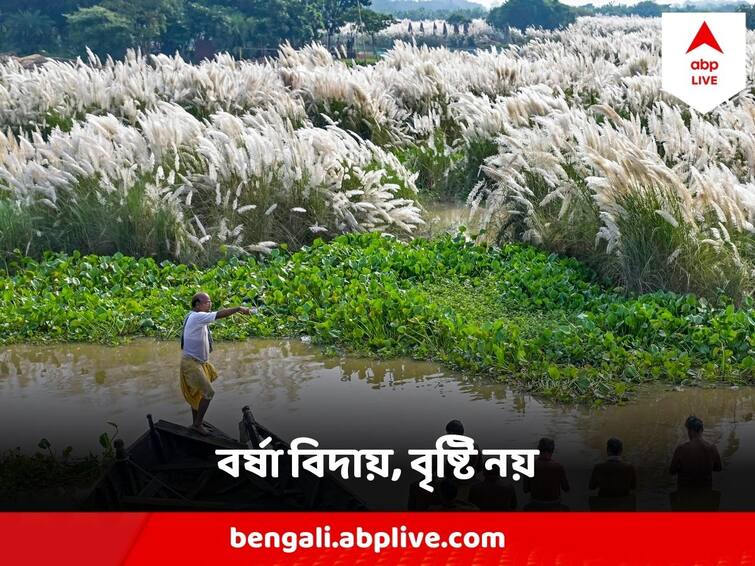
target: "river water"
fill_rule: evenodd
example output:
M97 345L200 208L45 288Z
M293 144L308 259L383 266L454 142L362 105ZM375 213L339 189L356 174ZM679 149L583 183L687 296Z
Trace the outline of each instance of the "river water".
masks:
M460 226L464 226L469 234L476 233L480 228L480 222L482 215L482 211L478 210L475 215L470 215L471 209L463 202L434 202L428 203L425 207L426 212L423 216L427 224L422 227L418 235L430 237L447 232L454 234Z
M674 447L685 439L684 420L692 412L706 423L705 438L716 443L724 461L724 471L715 478L715 485L721 492L721 508L755 510L755 492L750 485L755 462L754 388L683 389L656 386L643 388L633 402L624 405L595 408L549 402L490 381L471 380L433 363L403 359L383 360L326 356L317 348L296 340L252 340L241 343L219 343L212 358L221 375L206 419L235 437L242 405L250 403L257 419L288 441L299 436L315 437L323 448L393 448L398 456L413 448L431 448L449 420L460 419L481 448L534 448L541 435L556 439L556 459L565 465L572 489L562 500L573 509L587 509L589 469L603 458L606 438L617 436L625 442L625 459L638 466L638 505L640 509L666 509L674 483L667 470ZM117 422L119 435L129 444L147 429L146 415L188 425L191 417L178 387L178 343L142 339L117 347L71 344L40 346L21 345L5 347L0 352L0 447L33 451L41 438L47 438L58 451L74 445L74 456L98 450L98 435L112 429L107 421ZM405 506L411 474L409 464L397 458L404 472L399 482L364 482L352 485L371 507L397 510ZM526 501L518 485L520 502Z

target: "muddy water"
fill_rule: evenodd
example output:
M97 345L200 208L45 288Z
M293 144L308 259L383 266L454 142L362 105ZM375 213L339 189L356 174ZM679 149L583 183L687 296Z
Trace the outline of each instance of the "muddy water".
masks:
M466 206L464 202L433 202L425 206L426 211L423 216L427 224L423 227L422 232L426 235L435 235L447 232L454 232L461 226L466 226L468 233L476 233L480 228L481 211L477 211L476 215L470 215L471 209Z
M482 448L533 448L541 435L556 438L556 458L564 464L573 490L563 500L573 509L587 508L587 485L592 465L601 460L606 438L616 435L625 442L625 458L637 465L639 478L638 502L641 509L666 509L673 482L666 470L675 445L684 439L683 421L692 412L705 419L707 439L716 443L724 461L724 472L716 477L715 486L722 491L721 508L755 510L755 493L751 479L755 464L754 388L669 390L663 387L646 388L631 404L596 409L547 402L494 383L470 381L435 364L401 359L388 361L324 356L319 350L300 341L254 341L218 344L212 358L221 375L207 419L230 434L236 431L242 405L250 403L258 420L288 440L301 435L318 439L323 447L393 448L399 455L411 448L431 447L449 419L461 419ZM98 434L110 430L107 420L118 424L119 435L129 443L146 430L145 414L188 425L190 417L177 385L178 344L140 340L117 348L88 345L13 346L0 349L0 448L20 446L30 452L44 436L59 450L73 444L74 455L97 449ZM411 475L408 463L399 461L404 473L399 483L361 483L354 486L371 507L403 508ZM527 501L519 489L520 502Z

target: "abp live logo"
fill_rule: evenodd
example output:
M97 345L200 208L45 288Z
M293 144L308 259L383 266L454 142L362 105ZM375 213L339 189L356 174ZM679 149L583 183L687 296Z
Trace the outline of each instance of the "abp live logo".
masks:
M662 18L662 89L679 98L700 112L708 112L746 87L746 33L744 13L663 13Z

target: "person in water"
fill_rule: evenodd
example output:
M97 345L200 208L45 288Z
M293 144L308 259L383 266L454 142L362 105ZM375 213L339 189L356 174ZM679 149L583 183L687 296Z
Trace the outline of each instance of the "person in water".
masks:
M447 464L444 476L456 484L458 489L457 498L464 501L468 501L471 487L481 479L482 463L481 451L477 442L473 440L473 446L476 454L470 456L468 465L474 469L474 475L468 479L464 480L457 478L453 475L453 468ZM446 434L459 435L465 435L465 429L463 424L460 420L454 419L447 423L445 429Z
M483 480L472 485L469 491L469 502L477 506L480 510L487 511L511 511L516 509L517 505L517 498L513 484L508 480L500 477L499 469L491 465L490 469L485 468L483 472Z
M447 422L445 429L446 434L461 435L465 435L465 429L463 423L457 419ZM470 464L475 470L478 473L482 471L482 460L480 447L476 441L474 441L474 448L478 453L470 457Z
M672 510L685 511L714 511L719 508L721 492L713 489L713 481L712 472L718 472L722 470L722 462L718 451L715 445L705 441L702 437L704 427L702 420L695 416L691 416L686 419L685 426L689 441L679 445L674 452L669 470L671 474L677 476L677 491L670 494L670 501Z
M636 487L636 473L633 465L622 460L623 444L619 438L610 438L607 442L607 460L594 466L589 482L589 490L598 489L598 496L612 498L629 496Z
M552 459L555 448L555 440L548 438L541 438L538 443L539 455L535 460L534 469L534 477L530 478L525 476L523 483L523 491L531 495L531 502L524 510L536 510L540 508L567 509L561 503L561 493L570 491L570 486L567 479L564 467L559 463Z
M209 361L209 355L213 348L212 337L208 326L218 320L240 312L247 315L256 313L256 309L238 306L211 312L212 302L208 294L204 292L198 292L192 297L191 304L192 309L184 319L181 341L180 385L184 397L191 407L193 419L192 428L201 434L209 434L203 424L203 420L214 394L214 390L211 384L218 376L216 369Z
M669 471L672 475L676 475L678 488L685 489L712 489L712 472L722 471L722 462L716 446L702 439L704 426L702 420L693 415L688 417L685 423L689 441L678 446L673 455Z

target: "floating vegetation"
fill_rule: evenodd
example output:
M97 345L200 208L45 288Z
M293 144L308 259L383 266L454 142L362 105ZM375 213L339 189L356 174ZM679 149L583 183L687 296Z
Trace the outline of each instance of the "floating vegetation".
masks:
M25 257L9 264L10 275L0 278L0 333L4 342L71 341L115 343L133 335L175 339L190 298L200 288L209 292L216 304L238 304L246 298L259 297L263 306L258 317L232 320L216 329L217 337L234 340L255 336L309 336L317 343L380 356L404 355L437 360L472 373L484 375L557 398L609 402L624 399L636 383L655 379L687 384L716 382L747 383L753 379L755 322L747 309L736 309L724 299L715 303L690 295L656 293L630 298L597 284L595 275L580 263L514 243L495 250L448 236L430 241L418 239L407 244L375 233L341 236L328 243L319 240L295 253L275 248L263 262L233 258L205 269L144 258L48 254L41 263Z

